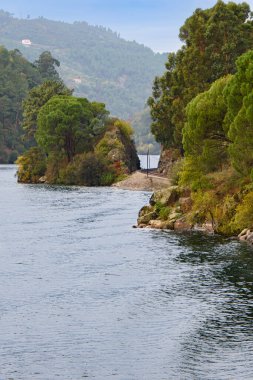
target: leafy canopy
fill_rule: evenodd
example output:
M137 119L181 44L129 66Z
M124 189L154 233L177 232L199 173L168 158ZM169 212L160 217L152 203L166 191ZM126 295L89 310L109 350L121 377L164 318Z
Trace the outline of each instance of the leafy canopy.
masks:
M63 153L67 158L68 162L70 162L76 154L89 150L92 140L97 132L97 126L104 123L108 113L103 104L93 103L84 98L78 98L70 96L53 96L40 110L38 116L38 128L35 135L38 145L44 149L46 153L55 152Z
M252 169L253 165L253 85L253 51L249 51L240 57L237 61L237 71L226 90L226 98L228 109L228 113L226 117L226 122L228 131L228 135L231 141L229 151L232 163L236 170L243 175L247 175L253 173Z
M152 130L157 140L166 147L181 146L182 142L182 131L185 121L185 107L196 95L208 89L215 80L228 74L233 74L236 68L235 63L237 57L253 47L253 24L249 6L245 3L238 4L231 2L227 4L219 0L214 7L204 10L198 8L180 29L180 37L184 44L182 48L175 54L169 54L165 75L155 78L153 89L153 96L148 100L153 121Z
M23 102L23 121L22 125L26 135L27 139L33 139L37 128L37 119L38 113L41 107L47 103L53 96L60 95L70 96L73 92L67 88L62 82L48 80L36 87L31 90L26 98Z

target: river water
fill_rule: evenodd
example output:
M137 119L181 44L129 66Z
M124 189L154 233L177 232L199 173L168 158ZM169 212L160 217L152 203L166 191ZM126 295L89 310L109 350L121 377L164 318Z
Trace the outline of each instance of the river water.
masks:
M182 379L213 380L253 379L253 251L248 246L216 237L209 237L197 234L175 234L171 232L133 229L138 209L149 200L150 193L125 191L114 188L103 188L57 187L42 185L24 185L16 183L14 166L0 166L0 380L79 380L83 379L158 380Z

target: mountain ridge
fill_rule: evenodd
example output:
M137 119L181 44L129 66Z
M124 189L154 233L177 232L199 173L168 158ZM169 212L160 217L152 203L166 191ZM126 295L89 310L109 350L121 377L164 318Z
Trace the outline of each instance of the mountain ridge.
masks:
M44 50L49 50L55 58L61 62L60 73L67 85L75 90L76 96L84 96L90 99L105 102L113 115L131 119L136 112L140 112L144 107L146 101L151 93L153 80L155 76L159 75L163 72L167 54L155 53L149 48L134 41L126 41L116 32L102 26L93 26L84 21L77 21L72 23L45 19L47 18L21 19L13 17L10 13L0 10L0 43L10 49L19 49L26 58L33 62ZM31 46L27 47L22 45L22 39L31 39Z

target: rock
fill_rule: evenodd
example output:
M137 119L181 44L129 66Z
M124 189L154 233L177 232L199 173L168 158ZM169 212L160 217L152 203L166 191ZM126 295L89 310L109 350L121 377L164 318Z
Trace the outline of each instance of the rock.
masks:
M143 224L148 224L150 221L151 220L156 218L157 216L158 215L154 212L150 212L144 215L139 217L137 220L138 225Z
M238 239L241 241L245 241L250 244L253 244L253 232L249 229L245 229L238 235Z
M251 232L245 236L247 236L247 242L251 243L252 245L253 243L253 232Z
M184 217L181 218L175 221L174 226L175 231L188 231L192 229L192 225L187 222Z
M141 208L139 212L138 217L141 217L148 213L149 213L153 211L153 207L148 205L149 206L145 206Z
M204 231L210 234L214 234L215 231L214 230L213 224L211 222L207 222L203 224Z
M164 229L168 228L166 226L166 224L167 226L166 221L158 220L150 220L149 225L151 228L160 229Z
M238 239L241 241L247 241L249 236L251 236L252 233L250 229L244 229L244 231L243 229L239 235L238 234Z
M180 210L184 213L186 213L190 211L192 206L192 201L191 197L180 197L178 201L180 206Z
M175 222L172 220L167 220L165 223L166 229L173 230L174 230L174 226Z
M178 149L172 148L168 149L162 148L162 150L160 156L158 167L158 171L161 173L166 175L170 173L171 169L172 168L174 163L181 157L180 151Z
M246 235L248 231L251 231L249 229L245 229L244 230L243 229L239 235L238 234L238 238L239 238L244 235Z
M46 176L43 176L39 178L38 181L40 183L46 183L47 179Z
M159 203L163 206L167 206L171 205L177 201L179 199L178 186L172 186L166 189L157 191L158 192L153 193L150 199L150 205L153 206L157 203Z
M205 222L207 223L199 224L195 224L192 229L195 231L197 231L210 234L214 234L215 232L213 226L211 222Z
M171 212L168 217L168 221L174 221L174 222L182 217L182 214L178 212L175 210Z

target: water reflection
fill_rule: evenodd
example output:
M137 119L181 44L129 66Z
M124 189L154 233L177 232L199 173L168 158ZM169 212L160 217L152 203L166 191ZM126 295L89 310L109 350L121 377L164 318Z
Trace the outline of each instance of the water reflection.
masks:
M253 379L253 353L252 349L253 335L253 250L249 246L217 236L207 236L194 233L176 234L177 247L184 247L183 253L179 249L177 255L173 254L173 260L182 267L184 287L177 284L166 283L161 287L161 291L166 293L169 297L186 298L194 300L198 299L200 302L190 319L191 323L186 333L181 338L180 346L182 355L180 371L182 378L207 379ZM249 364L245 369L245 359ZM211 367L213 372L207 373ZM170 235L166 238L171 241Z

